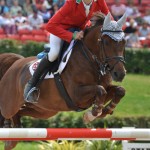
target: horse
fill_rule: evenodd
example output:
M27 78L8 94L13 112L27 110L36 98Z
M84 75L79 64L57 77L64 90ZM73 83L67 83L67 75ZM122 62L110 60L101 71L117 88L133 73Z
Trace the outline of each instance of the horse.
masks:
M92 121L97 118L101 118L104 117L108 114L112 114L116 106L120 101L125 94L125 90L123 87L111 84L113 80L116 81L121 82L124 78L126 74L124 57L125 49L125 41L123 35L122 27L126 19L125 14L120 20L116 21L111 20L111 16L112 15L108 14L103 21L103 24L96 25L86 29L84 37L82 40L78 40L74 45L72 53L66 67L60 75L67 92L70 97L77 108L81 109L88 109L83 116L83 120L87 123ZM54 79L47 79L43 80L40 86L40 94L38 102L39 103L33 104L25 102L23 95L25 85L31 76L29 70L29 66L37 59L34 57L29 57L25 58L19 55L11 54L0 54L0 70L1 75L0 86L0 113L0 126L6 128L15 127L19 128L21 125L20 118L23 116L28 116L43 119L47 119L55 115L59 112L64 111L72 111L73 109L68 107L68 106L61 95L57 87ZM5 150L10 150L15 147L17 142L10 141L5 143ZM5 65L10 61L9 65ZM2 73L1 72L2 70L6 70ZM117 37L121 37L116 40Z

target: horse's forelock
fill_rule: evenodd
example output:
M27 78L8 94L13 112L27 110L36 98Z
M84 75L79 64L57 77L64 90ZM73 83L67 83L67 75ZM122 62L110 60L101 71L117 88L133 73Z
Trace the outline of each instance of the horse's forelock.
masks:
M88 33L93 29L98 26L102 26L104 22L104 18L105 19L103 16L99 16L97 20L96 21L95 25L93 26L92 26L85 28L84 33L84 38L87 34Z

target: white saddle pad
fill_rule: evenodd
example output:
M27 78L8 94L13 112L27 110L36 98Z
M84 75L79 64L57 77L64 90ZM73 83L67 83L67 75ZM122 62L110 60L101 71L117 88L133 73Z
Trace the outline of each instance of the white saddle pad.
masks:
M72 41L71 42L67 50L64 54L60 63L57 71L55 71L60 73L58 74L61 74L63 70L64 70L71 55L73 46L74 44L74 40ZM29 66L29 70L31 74L32 76L33 74L41 60L40 58L39 60L38 60L31 64L30 68ZM49 74L49 72L45 77L45 79L51 78L55 78L54 77L53 73ZM65 56L66 60L65 62L62 61Z

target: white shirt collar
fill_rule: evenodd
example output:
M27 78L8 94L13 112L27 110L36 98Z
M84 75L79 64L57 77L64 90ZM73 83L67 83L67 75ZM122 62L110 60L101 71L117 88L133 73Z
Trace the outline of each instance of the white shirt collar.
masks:
M83 3L85 8L90 8L91 4L92 5L93 1L93 0L90 2L90 4L86 5L88 4L84 4L86 3L82 0Z
M92 0L90 4L86 5L88 4L84 4L86 3L82 0L85 10L86 16L88 16L90 9L91 6L93 2L93 0Z

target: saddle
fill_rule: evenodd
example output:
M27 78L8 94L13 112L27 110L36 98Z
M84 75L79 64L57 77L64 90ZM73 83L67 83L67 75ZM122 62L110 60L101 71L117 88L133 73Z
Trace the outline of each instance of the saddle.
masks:
M71 55L73 47L74 46L76 42L74 41L73 40L70 44L66 42L64 42L62 47L61 50L61 51L57 59L58 60L55 60L52 64L51 69L47 70L48 74L46 74L45 78L54 78L54 74L55 72L59 72L61 74L67 64L68 61ZM38 60L37 60L30 65L29 70L32 76L34 73L34 72L39 64L42 58L45 57L50 50L50 48L46 48L48 49L43 49L45 50L37 55Z
M53 73L57 71L61 61L65 62L64 63L66 62L66 58L68 57L66 57L63 58L64 55L64 54L67 50L70 44L71 43L69 43L65 41L64 41L61 49L57 60L55 60L54 65L52 68L52 71ZM64 59L62 60L62 59L62 58ZM51 73L50 71L49 73ZM49 50L50 50L50 49L49 48ZM67 56L67 55L66 54L66 56Z

